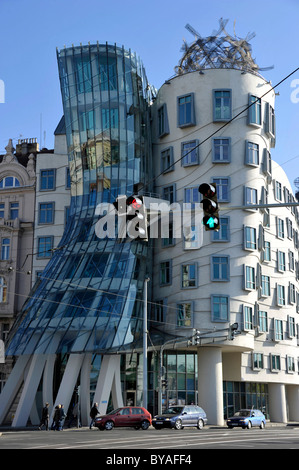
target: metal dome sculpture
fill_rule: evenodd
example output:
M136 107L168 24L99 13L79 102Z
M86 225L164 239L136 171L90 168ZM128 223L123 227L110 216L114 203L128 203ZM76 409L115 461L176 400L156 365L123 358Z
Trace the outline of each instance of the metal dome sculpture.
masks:
M255 33L248 33L246 38L238 38L234 31L234 37L227 33L225 28L229 20L219 19L219 27L218 31L213 31L212 35L206 38L201 37L199 33L194 28L188 24L184 27L195 36L195 41L190 45L184 40L182 48L183 55L179 63L175 68L176 75L179 75L194 71L200 71L211 68L229 68L238 69L245 72L250 72L258 75L260 70L268 70L274 66L261 69L255 62L251 54L252 49L249 42L255 35Z

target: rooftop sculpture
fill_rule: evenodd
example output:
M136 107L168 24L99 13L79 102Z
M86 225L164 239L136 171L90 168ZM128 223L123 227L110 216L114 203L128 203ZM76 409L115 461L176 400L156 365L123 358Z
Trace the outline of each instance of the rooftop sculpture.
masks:
M248 33L245 39L237 37L234 30L234 37L227 33L225 28L229 20L219 19L219 27L218 31L213 31L211 36L204 38L191 26L188 23L185 28L195 36L195 41L190 45L184 40L182 48L183 55L179 63L175 68L176 75L179 75L194 71L199 71L211 68L231 68L253 73L258 74L260 70L266 70L274 67L269 67L261 69L255 62L251 54L252 49L249 42L255 35L255 33Z

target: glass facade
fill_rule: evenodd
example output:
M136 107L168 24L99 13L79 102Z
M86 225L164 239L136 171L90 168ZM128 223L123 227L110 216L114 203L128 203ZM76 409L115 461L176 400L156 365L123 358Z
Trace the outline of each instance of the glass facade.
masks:
M7 355L36 354L90 352L99 354L126 350L142 344L143 288L145 275L150 274L151 242L136 240L124 243L115 238L98 238L95 232L95 226L99 219L96 209L98 204L114 202L118 195L134 195L134 186L140 183L145 186L147 175L151 174L151 159L148 105L148 84L142 64L133 53L115 45L97 44L84 46L65 48L57 52L68 150L71 185L71 202L68 222L58 247L51 247L51 259L39 278L10 334ZM115 221L117 235L117 217Z

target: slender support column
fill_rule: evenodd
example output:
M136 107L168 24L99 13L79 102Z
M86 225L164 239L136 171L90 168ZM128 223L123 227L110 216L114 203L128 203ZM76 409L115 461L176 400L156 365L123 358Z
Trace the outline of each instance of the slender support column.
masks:
M120 363L121 355L105 355L103 357L100 371L95 392L94 398L94 402L97 402L99 405L98 409L101 414L105 414L107 409L108 402L111 390L112 390L113 404L114 408L123 406L123 400L121 391L120 372Z
M0 424L2 424L19 390L24 378L24 370L28 362L31 357L30 355L24 355L19 357L1 393L0 398Z
M81 423L85 426L89 424L90 418L89 414L91 406L90 399L90 375L91 367L92 353L87 353L89 354L85 354L84 360L82 365L80 377L80 394L79 398Z
M59 389L53 409L51 415L50 419L53 419L54 412L55 406L59 404L63 404L66 411L69 406L70 402L77 380L82 364L84 358L84 354L70 354L66 367Z
M224 424L223 401L223 390L222 367L222 353L220 348L214 347L199 347L197 352L198 360L198 405L202 407L207 414L209 424L222 425Z
M270 420L274 422L287 423L287 417L286 396L285 385L280 383L272 383L268 385L269 401L269 406Z
M12 424L12 427L17 427L26 426L33 404L35 400L36 393L39 383L41 379L47 356L42 354L33 355L31 361L27 376L25 380L24 386L18 405Z

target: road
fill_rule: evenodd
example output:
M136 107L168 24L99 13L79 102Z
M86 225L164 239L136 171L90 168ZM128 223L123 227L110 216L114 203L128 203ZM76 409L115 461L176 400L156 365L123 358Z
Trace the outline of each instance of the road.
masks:
M149 454L159 455L168 450L173 453L185 455L189 452L200 449L299 449L299 427L285 426L274 426L263 430L254 428L249 430L206 427L200 431L195 428L186 428L182 430L157 430L150 428L146 431L131 429L114 429L110 431L99 431L95 429L90 430L86 428L65 430L60 432L31 430L19 431L3 431L0 440L0 449L29 449L33 450L42 449L83 449L96 449L105 451L105 455L110 455L115 450L115 455L122 455L122 451L132 451L132 455L142 455L142 451L149 450Z

